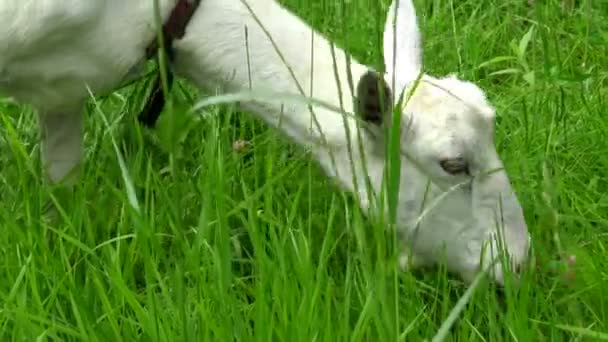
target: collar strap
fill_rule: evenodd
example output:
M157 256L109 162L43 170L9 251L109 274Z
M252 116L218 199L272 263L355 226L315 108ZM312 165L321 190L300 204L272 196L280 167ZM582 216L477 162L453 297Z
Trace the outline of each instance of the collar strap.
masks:
M162 27L162 35L165 52L168 58L169 62L173 61L174 54L172 46L173 41L182 38L185 34L186 28L199 5L201 0L178 0L169 17ZM161 84L160 73L160 69L154 80L151 94L138 118L140 122L149 127L154 126L163 109L165 102L165 98ZM157 37L150 43L146 49L146 53L147 59L151 59L156 58L159 45ZM173 82L173 74L169 67L166 67L169 91ZM159 68L162 67L159 60Z
M162 34L164 42L164 46L168 51L169 56L171 59L173 55L172 50L172 44L174 40L181 39L185 34L186 28L199 5L201 0L178 0L169 17L163 26L162 30ZM155 38L147 48L146 50L146 54L149 59L153 58L156 54L158 49L158 39Z

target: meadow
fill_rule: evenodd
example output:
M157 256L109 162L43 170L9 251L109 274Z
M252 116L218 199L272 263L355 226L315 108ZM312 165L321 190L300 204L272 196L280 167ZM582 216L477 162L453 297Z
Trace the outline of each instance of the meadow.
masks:
M585 341L608 340L608 236L608 2L581 0L564 7L569 1L484 0L415 0L423 36L425 69L435 76L453 72L482 86L497 109L496 145L523 206L532 237L536 267L524 273L520 286L499 291L483 279L471 294L463 283L440 268L410 273L400 272L393 254L394 233L365 218L351 197L326 178L306 150L290 143L285 137L231 105L214 106L194 115L186 112L204 95L182 81L174 91L174 108L163 114L156 129L144 129L135 119L144 99L141 85L127 87L88 103L85 140L86 154L81 180L72 194L47 187L40 168L37 119L31 108L0 100L0 341L420 341L436 337L450 341ZM282 0L285 5L363 63L382 68L381 39L388 0ZM51 201L60 205L58 220L50 223L43 214ZM455 307L463 310L451 316Z

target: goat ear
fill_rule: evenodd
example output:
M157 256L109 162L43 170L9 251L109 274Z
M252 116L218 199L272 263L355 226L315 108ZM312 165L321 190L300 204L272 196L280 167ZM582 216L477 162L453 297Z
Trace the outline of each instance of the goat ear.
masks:
M422 69L422 58L421 35L418 26L415 9L412 0L393 0L388 12L385 24L383 40L385 67L391 81L392 82L394 76L395 83L393 88L396 93L400 93L406 86L417 78Z
M355 108L357 115L361 117L364 121L377 125L381 125L387 117L391 116L393 104L391 90L381 74L373 71L368 71L359 80L356 91Z

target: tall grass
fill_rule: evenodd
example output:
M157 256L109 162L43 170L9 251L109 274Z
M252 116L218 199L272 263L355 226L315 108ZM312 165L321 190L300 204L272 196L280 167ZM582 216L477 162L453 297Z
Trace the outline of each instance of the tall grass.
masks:
M173 112L164 114L156 130L149 131L137 126L135 116L143 97L131 88L89 103L86 124L86 157L81 181L72 194L60 193L44 185L39 166L36 119L29 108L4 101L0 106L0 340L182 341L271 340L287 341L338 340L421 340L433 338L467 289L443 269L411 273L399 273L392 256L394 236L383 224L364 218L351 197L329 182L305 150L292 145L281 135L231 105L210 106L195 116L188 111L199 94L184 83L175 90ZM425 67L432 74L456 73L485 87L498 111L496 144L524 208L533 239L537 268L525 274L519 291L507 289L502 297L483 279L448 332L448 340L608 340L608 272L608 172L608 116L608 6L600 1L580 0L573 10L563 10L559 1L477 1L416 0L423 35ZM379 48L387 1L308 1L286 0L282 2L361 61L379 69L383 63ZM49 200L60 206L58 223L49 223L42 215Z

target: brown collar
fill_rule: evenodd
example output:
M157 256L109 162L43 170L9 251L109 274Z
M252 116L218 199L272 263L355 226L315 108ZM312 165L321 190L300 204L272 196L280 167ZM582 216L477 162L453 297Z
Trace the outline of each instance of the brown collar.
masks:
M186 28L199 5L201 0L178 0L168 19L164 24L162 30L163 43L167 57L169 62L172 62L174 55L172 45L173 41L182 38L185 34ZM149 127L154 126L165 104L165 98L161 84L160 70L155 78L151 94L138 118L140 122ZM146 55L148 59L156 58L158 54L159 43L156 37L146 49ZM169 91L173 82L173 75L169 66L166 67ZM161 67L159 60L159 68Z

